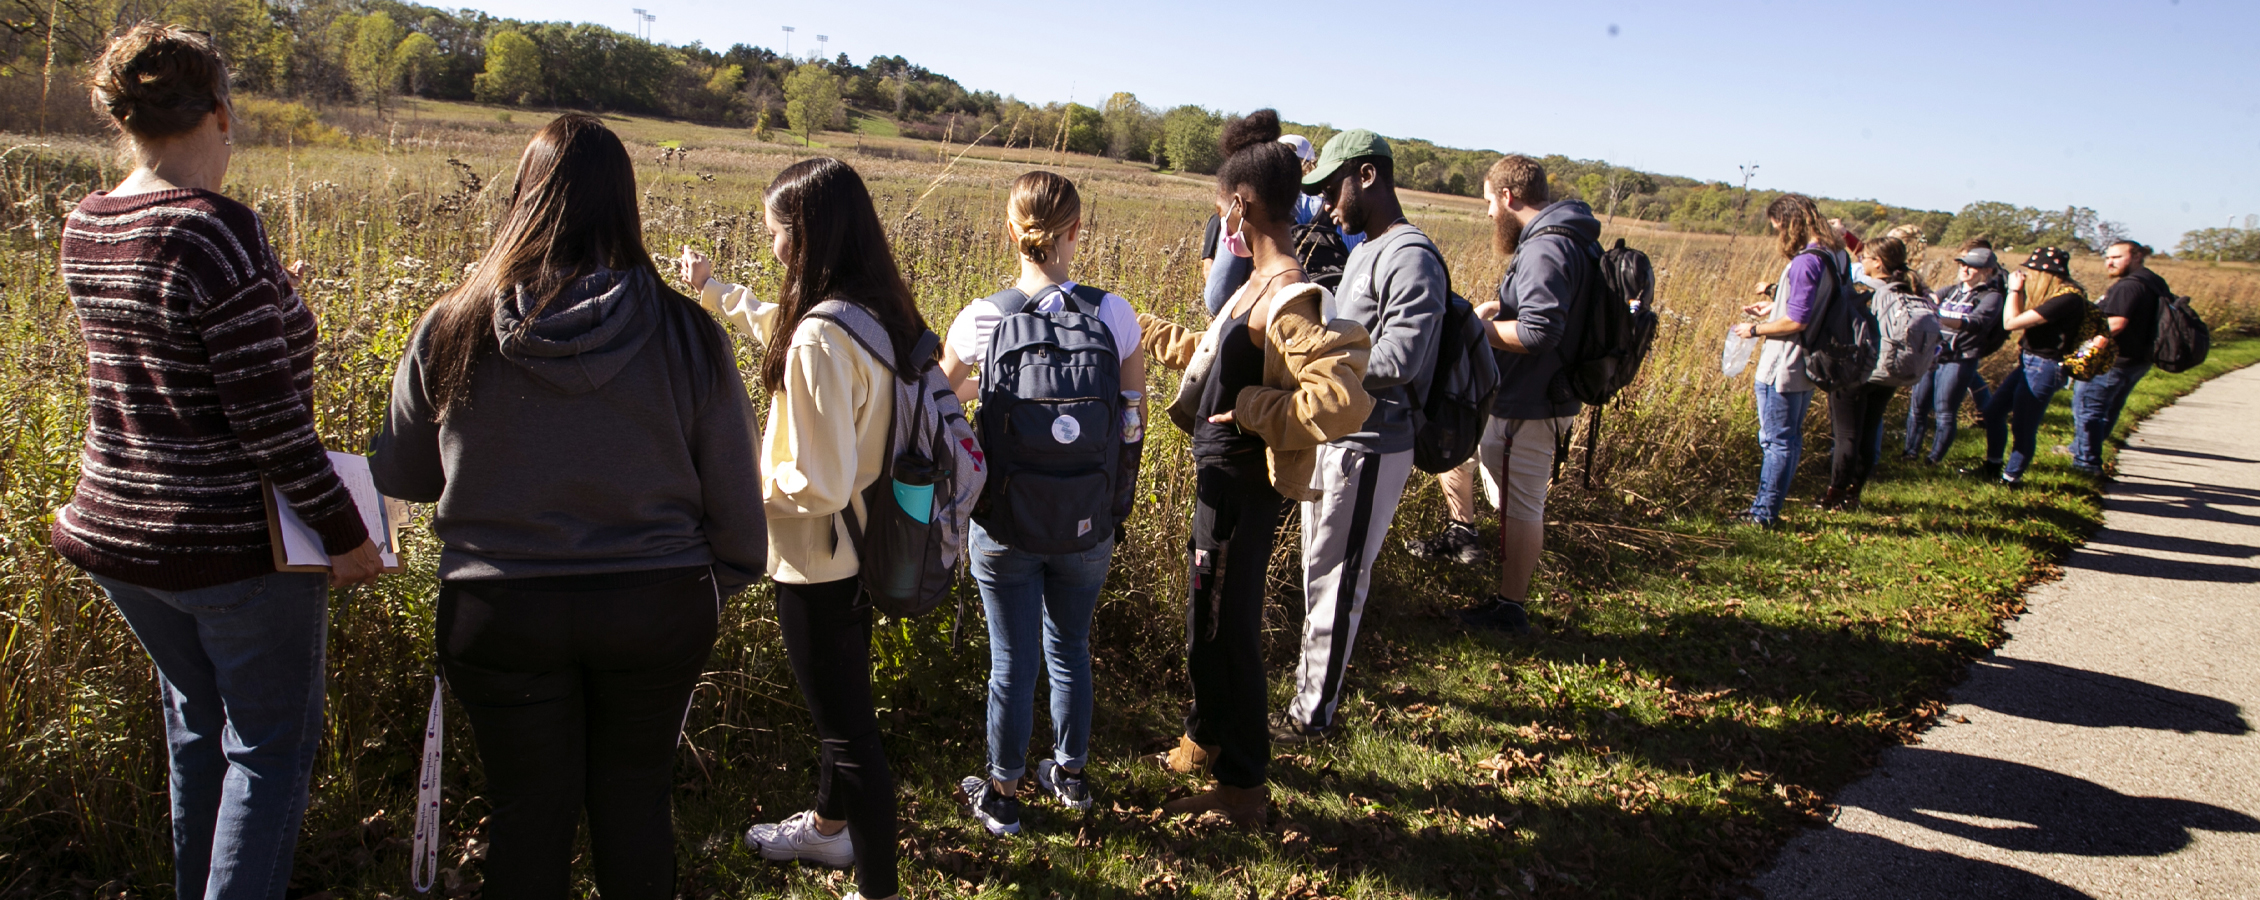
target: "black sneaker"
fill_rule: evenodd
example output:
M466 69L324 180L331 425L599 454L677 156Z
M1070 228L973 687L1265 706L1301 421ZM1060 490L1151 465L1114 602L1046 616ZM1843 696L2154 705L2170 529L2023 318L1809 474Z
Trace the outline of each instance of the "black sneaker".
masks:
M1407 539L1406 544L1409 552L1417 558L1433 561L1452 561L1464 564L1482 563L1488 554L1473 526L1454 521L1439 535L1425 539Z
M1045 759L1035 764L1035 776L1040 786L1067 807L1080 811L1088 811L1094 804L1093 794L1088 779L1088 770L1080 772L1070 772L1053 760Z
M1998 461L1988 461L1978 465L1964 468L1959 471L1961 475L1982 481L1996 481L2002 478L2002 464Z
M1498 630L1517 635L1527 634L1530 630L1528 615L1523 603L1507 599L1495 593L1485 602L1458 611L1457 618L1464 624L1472 628Z
M990 779L983 776L968 776L961 781L961 790L970 805L970 813L993 835L1017 835L1020 831L1021 805L1017 798L998 791Z
M1271 738L1274 743L1289 744L1320 743L1330 737L1331 731L1326 728L1315 728L1299 721L1283 711L1273 711L1268 718Z

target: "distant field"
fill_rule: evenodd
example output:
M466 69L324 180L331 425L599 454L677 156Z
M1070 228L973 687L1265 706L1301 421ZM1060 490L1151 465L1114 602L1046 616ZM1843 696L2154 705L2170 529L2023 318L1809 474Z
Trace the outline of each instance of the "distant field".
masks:
M1674 233L1620 218L1604 234L1646 248L1658 264L1663 330L1639 381L1607 413L1589 490L1574 467L1557 487L1537 609L1548 638L1519 644L1460 634L1439 616L1488 590L1483 572L1419 563L1392 540L1379 565L1341 742L1280 754L1272 828L1258 835L1155 820L1154 806L1195 786L1136 761L1174 737L1186 689L1179 656L1192 464L1182 434L1152 429L1142 497L1098 612L1098 772L1107 801L1085 821L1038 803L1028 839L992 842L955 809L949 787L979 764L986 653L977 597L955 644L950 613L881 628L877 681L905 801L905 875L916 896L1671 897L1719 893L1745 875L1874 754L1927 717L1960 664L1995 640L2021 589L2100 517L2094 489L2047 459L2024 495L1976 489L1931 471L1891 466L1861 514L1793 512L1794 528L1770 535L1725 528L1720 519L1746 500L1758 467L1749 382L1718 377L1719 341L1754 283L1775 278L1783 263L1768 240ZM0 897L159 896L169 889L162 747L147 659L91 584L46 549L48 518L73 485L84 412L84 349L54 271L56 225L82 194L122 175L106 144L0 134L0 250L12 260L0 282L0 563L0 859L22 875L0 880ZM467 104L403 101L390 119L333 111L329 146L239 146L227 192L258 207L282 255L315 263L305 295L324 326L317 412L330 447L366 447L412 324L482 249L524 141L548 115ZM1200 321L1198 243L1213 183L1098 157L902 139L884 119L861 117L858 131L815 136L868 177L929 322L936 327L1015 273L1001 218L1011 178L1050 165L1078 180L1089 220L1077 274L1166 319ZM300 888L366 898L403 894L416 737L429 690L434 544L416 529L410 574L335 599L329 725L299 864ZM806 804L815 745L779 645L766 586L735 601L687 730L677 798L685 897L837 896L837 875L765 867L734 845L739 830ZM688 243L715 255L720 276L768 290L778 281L760 224L759 193L777 171L812 152L790 136L607 115L637 157L650 247L663 257ZM1479 200L1415 193L1408 214L1443 246L1460 293L1481 300L1501 276ZM447 769L451 897L475 896L480 776L462 716L452 715ZM2260 326L2260 280L2244 268L2168 262L2159 269L2229 336ZM1265 653L1275 672L1291 657L1301 609L1291 530L1275 557ZM1395 534L1420 536L1443 521L1433 480L1415 477ZM1806 476L1826 469L1826 405L1815 403ZM2232 343L2220 366L2251 360L2260 345ZM1168 397L1175 381L1156 367L1148 393ZM2077 273L2100 286L2098 261L2081 256ZM663 164L658 144L677 141L688 154ZM1586 461L1582 426L1570 465Z

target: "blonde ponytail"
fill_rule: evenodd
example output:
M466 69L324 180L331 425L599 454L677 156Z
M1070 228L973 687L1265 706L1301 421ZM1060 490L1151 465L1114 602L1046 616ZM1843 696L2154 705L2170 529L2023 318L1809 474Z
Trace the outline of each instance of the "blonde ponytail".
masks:
M1008 226L1020 254L1032 262L1043 264L1050 261L1056 250L1057 242L1081 222L1080 194L1069 179L1051 171L1033 171L1020 176L1013 184L1008 205Z

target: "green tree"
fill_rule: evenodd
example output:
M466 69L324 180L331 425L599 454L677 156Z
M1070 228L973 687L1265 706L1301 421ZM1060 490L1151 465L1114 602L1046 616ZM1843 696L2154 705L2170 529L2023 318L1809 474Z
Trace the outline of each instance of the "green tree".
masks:
M1602 202L1602 198L1606 188L1607 179L1598 172L1589 172L1577 178L1576 187L1580 198L1590 205Z
M1941 237L1940 244L1957 245L1966 240L1979 237L1989 238L1997 251L2006 252L2012 248L2029 248L2034 246L2037 221L2040 215L2037 210L1995 201L1978 201L1965 206L1956 215Z
M395 50L403 39L403 31L386 12L376 12L360 18L355 26L353 37L347 51L347 69L356 97L381 109L397 88L400 72Z
M475 96L480 101L525 105L541 87L543 58L541 50L529 37L515 30L502 30L487 39L485 70L476 77L474 85Z
M1184 105L1171 110L1163 116L1163 141L1169 167L1182 172L1213 174L1221 163L1219 141L1223 119L1216 113L1196 105Z
M400 76L410 94L421 95L428 91L441 71L443 62L439 46L433 38L422 32L410 32L396 47L393 54Z
M1159 134L1159 120L1154 110L1141 102L1130 92L1117 92L1109 98L1103 111L1106 134L1106 154L1114 158L1146 161L1151 159L1151 148Z
M830 127L841 112L841 102L838 78L819 63L810 62L800 65L785 80L786 116L792 130L802 136L805 144L812 145L813 134L817 131Z
M1100 111L1080 104L1069 103L1066 108L1063 119L1065 132L1061 139L1066 150L1070 152L1096 155L1105 153L1109 150L1106 123Z

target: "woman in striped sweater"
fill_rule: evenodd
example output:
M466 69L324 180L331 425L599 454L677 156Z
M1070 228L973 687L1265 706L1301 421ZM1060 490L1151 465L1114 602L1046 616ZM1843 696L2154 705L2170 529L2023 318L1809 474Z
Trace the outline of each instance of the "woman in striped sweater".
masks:
M379 571L378 553L315 431L312 407L316 323L272 252L254 211L217 193L229 163L230 110L225 66L206 35L144 22L113 41L91 72L95 104L114 118L138 167L114 189L86 196L64 227L59 264L87 343L89 410L80 481L51 530L56 551L91 575L123 615L159 669L169 756L177 898L281 899L287 884L321 723L328 587L372 581ZM265 478L326 545L330 575L275 572L261 494Z

